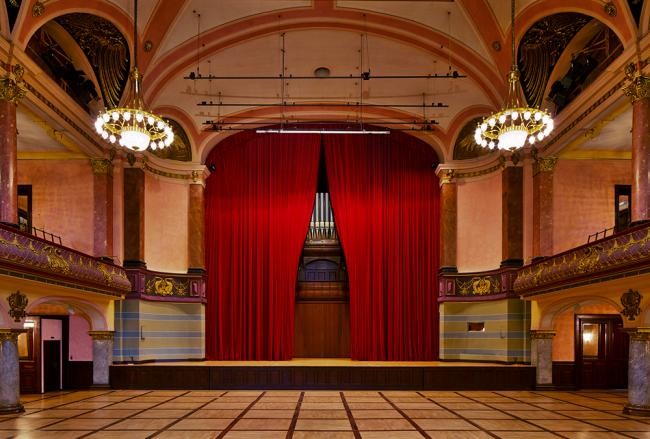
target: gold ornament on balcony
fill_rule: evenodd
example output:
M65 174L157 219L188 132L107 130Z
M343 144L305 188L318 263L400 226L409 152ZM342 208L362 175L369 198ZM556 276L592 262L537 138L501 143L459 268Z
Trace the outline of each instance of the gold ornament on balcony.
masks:
M28 304L28 299L26 295L17 290L17 291L8 296L7 301L10 307L9 314L14 320L16 322L20 322L26 315L26 308Z
M520 99L519 84L520 75L517 66L515 52L515 0L511 1L511 52L512 66L508 76L508 94L502 110L485 118L476 128L474 138L477 144L491 149L508 150L515 150L524 146L527 142L532 145L548 136L553 129L553 120L548 112L539 109L526 106Z

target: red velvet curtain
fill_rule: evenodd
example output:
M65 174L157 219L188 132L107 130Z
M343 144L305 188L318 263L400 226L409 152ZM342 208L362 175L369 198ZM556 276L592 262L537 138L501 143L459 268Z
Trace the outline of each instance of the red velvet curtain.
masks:
M331 135L323 138L329 187L333 211L348 267L350 295L351 357L357 360L420 361L438 359L438 332L437 285L439 234L438 229L439 207L439 182L431 166L438 161L432 149L416 139L401 133L386 135Z
M206 358L216 360L282 360L292 358L293 344L295 292L298 262L306 234L314 200L320 147L320 135L256 135L252 133L242 133L224 141L210 155L206 162L217 166L207 181L206 194L206 251L208 303L206 309Z

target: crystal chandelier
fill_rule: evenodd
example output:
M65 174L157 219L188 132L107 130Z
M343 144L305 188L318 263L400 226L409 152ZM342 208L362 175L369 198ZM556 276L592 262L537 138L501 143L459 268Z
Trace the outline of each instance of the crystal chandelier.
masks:
M509 89L507 97L502 110L485 118L477 127L475 133L475 140L478 145L492 149L513 150L523 147L527 142L532 145L548 136L553 129L553 120L548 112L535 108L528 107L520 102L519 91L519 79L520 75L517 66L515 54L515 0L511 1L511 34L512 41L511 48L512 66L508 76Z
M117 142L121 146L134 151L145 151L149 146L152 150L161 149L170 146L174 139L173 131L169 124L160 117L146 110L141 95L141 76L138 70L137 61L137 19L137 0L134 0L134 68L131 74L132 92L133 97L129 105L111 109L99 114L95 122L95 128L98 134L105 140L113 144Z

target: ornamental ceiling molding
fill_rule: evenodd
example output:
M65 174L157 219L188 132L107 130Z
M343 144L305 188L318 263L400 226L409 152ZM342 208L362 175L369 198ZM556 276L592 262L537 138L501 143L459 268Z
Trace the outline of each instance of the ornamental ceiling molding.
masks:
M210 174L206 166L201 164L168 160L159 158L148 151L138 157L137 166L142 168L145 171L167 180L171 182L187 184L200 184L204 185L205 181Z

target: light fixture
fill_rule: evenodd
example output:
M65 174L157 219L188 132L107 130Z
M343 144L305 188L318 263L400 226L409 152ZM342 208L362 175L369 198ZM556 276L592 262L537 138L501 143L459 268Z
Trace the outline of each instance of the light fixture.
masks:
M137 9L137 0L134 0L134 68L131 74L132 93L133 97L129 105L123 107L108 109L99 114L95 122L95 128L97 132L103 139L112 144L116 143L133 151L144 151L149 147L153 150L162 149L171 145L174 139L173 131L170 125L160 117L146 110L141 94L141 76L138 70L137 58L138 50L138 43L137 24L138 20Z
M515 0L511 0L511 48L512 66L508 76L508 94L502 110L485 118L477 127L475 131L475 140L478 145L492 149L513 150L523 147L527 142L532 145L548 136L553 129L553 120L548 112L535 108L531 108L522 104L519 95L519 80L520 76L517 66L515 54Z
M389 130L338 130L314 129L257 129L255 133L259 133L263 134L265 133L278 134L390 134Z

